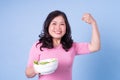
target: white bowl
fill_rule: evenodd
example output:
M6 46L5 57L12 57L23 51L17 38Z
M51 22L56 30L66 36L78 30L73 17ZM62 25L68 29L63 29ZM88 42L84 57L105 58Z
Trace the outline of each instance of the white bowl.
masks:
M33 64L35 71L39 72L41 75L50 74L52 73L57 69L58 65L58 60L55 58L52 58L48 59L41 60L36 64L35 62L34 65Z

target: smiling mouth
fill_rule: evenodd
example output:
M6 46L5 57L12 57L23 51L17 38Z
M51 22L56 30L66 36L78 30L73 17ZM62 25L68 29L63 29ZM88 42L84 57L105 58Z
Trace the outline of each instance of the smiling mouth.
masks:
M55 34L61 34L63 32L61 31L54 31Z

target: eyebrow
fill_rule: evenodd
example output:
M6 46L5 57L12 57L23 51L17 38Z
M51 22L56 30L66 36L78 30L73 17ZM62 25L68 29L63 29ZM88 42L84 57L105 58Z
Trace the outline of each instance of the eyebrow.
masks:
M53 22L57 22L55 21L50 21Z

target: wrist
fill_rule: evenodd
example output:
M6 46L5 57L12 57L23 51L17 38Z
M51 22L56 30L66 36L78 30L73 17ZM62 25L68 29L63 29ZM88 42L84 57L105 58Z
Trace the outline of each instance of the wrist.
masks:
M96 28L97 24L95 21L90 24L94 27L95 26Z

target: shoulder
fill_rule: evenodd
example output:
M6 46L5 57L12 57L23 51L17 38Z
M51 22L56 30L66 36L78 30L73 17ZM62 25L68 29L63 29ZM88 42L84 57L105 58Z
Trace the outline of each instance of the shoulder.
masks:
M81 42L77 43L79 42L75 42L74 41L73 46L76 52L76 54L83 54L90 53L88 46L88 42Z
M40 46L43 44L38 42L40 41L37 41L33 43L30 51L31 53L35 53L39 54L43 51L40 50Z
M40 41L35 41L32 45L31 49L32 49L36 50L41 48L39 47L43 44L38 42Z
M87 42L73 42L73 46L80 45L87 45L89 43Z
M81 48L86 46L87 47L88 46L88 42L73 42L73 43L72 47L77 48L77 47Z

